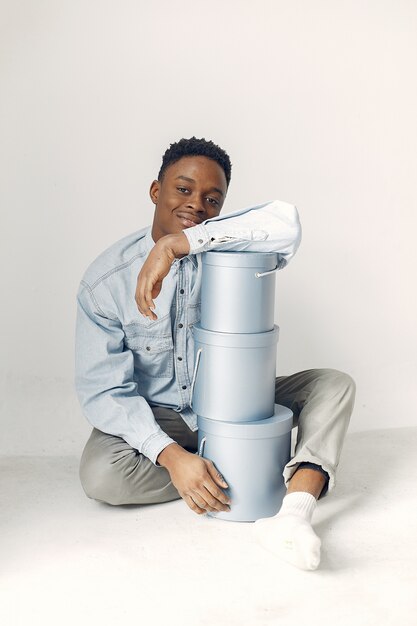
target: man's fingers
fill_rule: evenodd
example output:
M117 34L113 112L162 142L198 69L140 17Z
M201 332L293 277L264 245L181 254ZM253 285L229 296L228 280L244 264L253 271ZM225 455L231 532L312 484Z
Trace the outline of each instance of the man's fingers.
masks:
M146 307L146 302L144 294L145 280L141 272L138 277L136 290L135 294L135 298L137 306L140 312L144 315L144 310Z
M141 285L140 281L140 277L138 277L138 279L135 294L135 301L138 308L141 313L141 298L140 289Z
M210 489L204 486L204 491L200 492L202 496L207 503L208 510L219 511L228 511L231 509L228 505L229 499L219 490L217 490L218 495L214 496L211 492Z
M220 505L221 510L229 510L229 506L231 501L229 497L221 490L217 486L213 481L207 481L203 484L205 488L210 495L210 497L214 499L219 508Z
M209 511L214 510L208 503L205 498L201 490L197 491L193 491L190 495L191 498L197 506L201 509L205 511Z
M153 310L148 305L144 305L140 304L142 305L137 307L139 311L143 316L148 317L152 320L156 320L158 318L157 317Z
M136 288L135 298L138 309L141 314L148 317L153 320L157 319L157 317L153 311L155 308L155 304L152 298L152 294L153 282L147 279L140 274L138 279L137 290Z
M148 308L153 309L155 308L155 305L153 301L153 292L155 281L152 277L148 277L146 281L144 283L144 291L143 295L145 303Z
M146 314L149 314L151 312L154 314L153 312L155 308L155 305L153 300L150 294L146 294L148 295L145 295L145 300L146 306L145 310Z
M224 510L228 510L228 507L217 500L211 495L209 491L202 486L192 492L190 496L194 503L202 510L212 512L220 511Z
M199 514L203 514L206 513L205 509L201 508L196 504L191 496L183 496L184 501L186 502L190 509L192 509L195 513Z
M219 487L228 488L228 485L225 480L221 473L220 473L211 461L207 460L207 469L211 477Z

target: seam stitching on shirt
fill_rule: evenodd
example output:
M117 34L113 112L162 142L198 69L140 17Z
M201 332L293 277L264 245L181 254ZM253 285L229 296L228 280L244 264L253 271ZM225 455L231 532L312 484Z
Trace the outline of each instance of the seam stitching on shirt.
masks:
M133 263L137 258L142 257L146 255L146 251L134 255L129 261L128 261L110 270L100 277L91 285L91 290L95 289L98 284L114 273L115 273L123 269L124 269Z
M132 322L123 325L124 328L128 329L133 326L138 327L142 330L145 331L152 331L159 328L163 322L170 318L170 313L160 317L156 320L155 320L153 324L148 325L144 324L140 321Z
M107 315L106 314L101 308L98 303L97 299L95 297L91 287L83 280L81 280L81 284L86 288L96 308L100 314L104 317L108 319L112 319L114 321L118 321L117 319Z

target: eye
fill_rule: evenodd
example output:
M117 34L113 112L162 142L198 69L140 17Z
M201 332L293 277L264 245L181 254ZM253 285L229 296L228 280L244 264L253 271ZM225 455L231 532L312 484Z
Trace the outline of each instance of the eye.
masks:
M211 204L215 206L217 206L219 203L215 198L207 197L207 201Z
M189 190L187 188L181 187L177 187L177 190L181 193L185 193Z

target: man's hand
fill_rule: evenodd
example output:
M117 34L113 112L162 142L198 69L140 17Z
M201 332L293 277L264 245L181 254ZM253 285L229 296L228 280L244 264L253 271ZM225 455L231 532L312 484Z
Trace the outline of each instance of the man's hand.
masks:
M218 487L229 487L211 461L184 450L180 445L174 443L167 446L158 456L158 463L167 469L173 483L180 495L191 509L198 514L202 514L208 511L229 511L230 498Z
M138 276L135 298L140 313L148 317L152 320L156 320L157 316L154 312L155 307L154 300L160 293L162 286L162 281L167 275L173 262L177 258L181 258L189 253L189 243L187 238L184 233L162 236L157 242L149 254Z

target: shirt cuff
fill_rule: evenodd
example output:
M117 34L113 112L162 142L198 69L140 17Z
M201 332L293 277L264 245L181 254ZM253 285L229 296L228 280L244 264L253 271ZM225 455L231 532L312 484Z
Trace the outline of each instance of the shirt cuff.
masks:
M184 230L183 231L189 241L190 249L189 254L195 254L203 252L208 249L209 245L210 236L206 228L202 223L198 225Z
M160 467L157 463L157 458L160 453L164 449L169 445L176 442L165 433L163 431L154 434L146 440L142 446L141 451L146 457L150 459L155 466Z
M183 230L189 242L190 248L189 254L195 254L207 251L225 243L231 243L235 241L264 241L268 238L268 234L265 230L243 228L239 229L227 230L223 228L219 228L219 224L214 222L206 225L202 224Z

